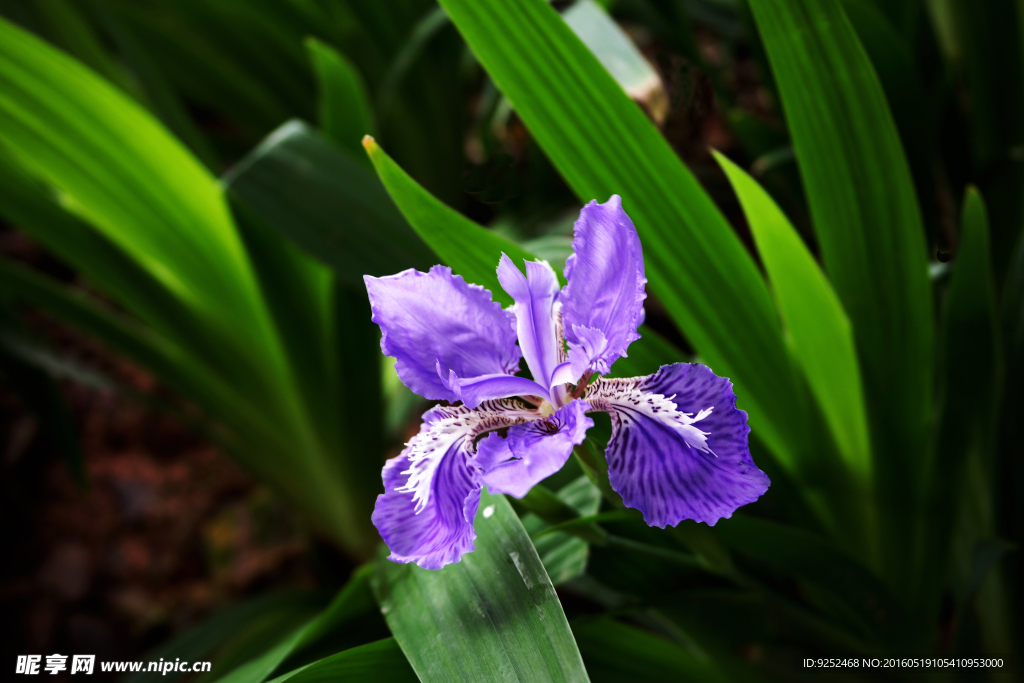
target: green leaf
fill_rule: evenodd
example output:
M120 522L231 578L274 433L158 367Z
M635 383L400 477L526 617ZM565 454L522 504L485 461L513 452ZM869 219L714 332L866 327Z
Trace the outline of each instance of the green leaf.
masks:
M344 681L354 683L415 683L419 680L403 654L395 638L387 638L343 651L302 668L275 678L271 683L282 683L286 680L292 683L332 683L336 681Z
M309 627L308 624L298 628L283 639L255 658L250 660L239 666L226 675L218 678L216 683L262 683L293 650Z
M533 259L532 255L520 246L480 226L438 200L414 180L385 153L371 137L363 139L363 144L384 186L408 222L419 235L454 272L462 276L469 282L484 286L505 307L513 302L500 286L495 271L501 254L505 253L516 263Z
M181 299L204 314L205 322L228 338L245 340L249 347L263 348L274 343L272 330L255 294L255 280L215 178L139 105L80 64L5 21L0 22L0 137L25 165L63 193L63 204L96 228Z
M821 406L847 466L860 479L862 486L868 487L871 477L871 454L860 374L851 326L838 298L793 226L764 189L751 177L721 154L715 152L715 157L727 175L741 203L775 296L776 303L791 343L794 357L804 372L813 393Z
M916 473L927 464L926 431L931 409L933 348L932 309L922 223L906 158L875 71L837 0L752 0L750 5L774 72L799 165L823 259L831 282L853 325L867 401L882 514L882 563L891 580L909 591L912 582L906 553L913 545L914 521L920 512L921 480Z
M123 60L137 80L140 87L140 100L159 117L178 139L185 143L193 153L205 163L208 168L214 169L220 164L207 139L192 118L181 96L172 86L152 53L152 46L145 44L116 12L108 11L108 7L97 7L102 20L118 47Z
M523 527L533 540L536 549L552 582L556 586L582 575L585 571L589 552L588 542L579 536L553 530L545 520L534 514L528 514L522 518ZM585 476L581 476L558 491L557 495L560 500L571 507L579 516L593 516L599 508L601 497L600 491ZM530 496L540 487L536 486L526 498Z
M297 111L312 116L313 83L301 44L302 37L315 31L300 29L287 41L281 36L291 28L278 11L295 3L277 3L257 7L235 0L226 0L214 4L184 0L172 4L140 3L129 0L105 0L102 5L148 50L155 64L184 99L224 115L236 125L243 140L254 140ZM239 22L244 23L246 31L237 31Z
M375 134L374 116L367 91L360 74L347 58L329 45L315 38L306 38L305 44L316 72L319 86L319 126L325 137L337 143L361 161L365 160L360 144L363 136Z
M374 583L375 594L390 627L421 681L426 683L460 681L588 681L587 675L553 586L523 526L504 497L482 492L476 522L476 549L458 562L432 572L410 564L395 564L380 556Z
M623 196L623 206L634 221L643 244L650 289L716 373L732 378L742 407L749 411L752 428L760 432L787 467L796 467L801 459L812 457L802 416L793 415L801 394L764 281L751 258L714 204L659 132L545 0L442 0L442 5L490 76L509 100L543 150L581 200L605 200L614 193Z
M411 72L427 47L447 24L447 17L441 8L433 7L418 19L409 34L402 42L379 86L376 100L379 111L384 114L388 113L402 83Z
M906 612L885 585L857 560L838 549L825 538L798 528L737 513L719 529L720 538L735 552L754 559L784 576L791 576L808 581L830 592L833 601L840 605L835 615L875 638L877 642L888 643L892 646L909 645L912 637L907 620Z
M197 361L219 368L231 367L231 355L223 346L223 339L202 325L197 313L171 292L157 279L108 239L59 205L57 192L32 176L9 154L0 153L0 214L31 235L53 253L91 280L98 288L162 334L175 339L195 356Z
M261 620L283 623L297 616L306 619L317 606L316 600L310 594L289 591L268 594L232 605L216 612L201 624L184 632L146 655L151 662L161 658L168 660L180 659L190 661L211 659L214 652ZM124 677L123 683L142 683L153 676L144 671ZM185 678L188 674L181 672L171 672L162 678L170 683Z
M686 649L663 638L606 617L573 620L572 628L593 681L613 683L626 680L638 683L649 681L653 683L670 680L698 681L711 683L729 680L706 654L692 648Z
M386 637L389 632L376 603L370 584L375 567L370 563L356 569L347 583L335 596L331 602L306 630L292 652L282 665L282 669L316 660L345 649Z
M218 683L261 683L284 664L296 663L297 655L302 655L306 662L310 661L309 653L328 648L331 653L356 645L360 645L376 636L387 635L380 618L369 585L373 569L372 565L364 565L353 573L352 578L335 597L327 608L286 635L271 646L218 679ZM312 665L319 667L324 660L320 659Z
M83 5L67 0L29 0L23 4L32 8L39 21L42 34L55 44L73 55L79 60L126 90L131 91L131 85L126 74L119 64L112 59L105 49L100 37L80 10Z
M944 403L938 425L936 456L928 488L928 522L925 528L926 553L919 559L925 597L937 608L944 574L941 570L949 560L954 526L968 501L977 495L978 487L969 485L968 464L974 459L974 468L985 481L994 477L995 445L992 438L999 411L998 400L1004 373L994 277L991 259L987 215L982 197L975 188L969 186L963 204L961 239L946 299L943 326ZM971 529L984 536L994 532L993 528Z
M257 289L257 283L217 181L148 112L80 64L6 22L0 20L0 138L27 169L58 191L62 205L87 223L192 313L204 335L218 339L216 369L242 397L275 407L285 424L300 431L302 421L280 343ZM186 325L178 330L186 338L191 329Z
M1024 48L1024 33L1021 22L1024 17L1024 8L1012 0L991 0L981 3L964 0L949 0L948 5L952 15L951 27L958 45L956 60L965 83L970 103L965 113L970 129L969 139L975 170L970 179L979 183L992 215L991 234L995 271L999 280L1008 266L1010 254L1022 230L1024 206L1020 200L1024 187L1024 165L1015 159L1013 149L1024 144L1024 64L1020 57Z
M378 276L389 275L410 267L426 271L435 261L429 247L409 228L374 174L300 121L290 121L275 131L225 177L226 187L266 223L297 244L311 255L329 266L346 282L363 289L362 275L367 274Z
M842 0L843 9L863 46L877 74L902 142L914 180L925 223L931 236L939 228L939 211L934 172L939 132L946 110L940 103L940 96L946 94L946 86L943 80L927 89L917 65L926 61L919 46L926 42L925 38L908 39L911 34L901 35L899 27L886 17L884 4L869 0ZM922 32L928 30L927 22L922 22ZM908 4L917 5L920 0L908 0Z
M384 448L379 347L379 331L370 319L369 305L362 287L357 290L337 286L333 273L268 227L251 212L233 202L234 215L258 279L264 301L280 333L308 427L292 437L294 446L289 450L289 468L306 501L313 501L330 510L331 530L356 558L371 558L379 537L369 520L379 483Z

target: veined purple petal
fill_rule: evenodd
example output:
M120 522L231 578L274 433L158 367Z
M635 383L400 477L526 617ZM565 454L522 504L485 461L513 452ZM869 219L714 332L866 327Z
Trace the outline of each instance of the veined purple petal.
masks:
M473 523L479 499L480 486L478 469L474 462L474 438L481 433L495 428L514 425L534 416L533 411L525 411L512 401L489 401L479 410L471 410L463 406L438 406L427 412L420 430L399 456L386 463L383 472L385 492L377 497L372 520L391 551L389 559L400 563L413 562L426 569L437 569L459 560L463 554L473 550L475 535Z
M404 453L388 461L383 470L385 493L378 496L372 519L391 552L388 559L401 563L413 562L426 569L439 569L447 564L458 562L464 554L473 550L476 536L472 523L480 497L480 489L475 469L469 466L467 455L457 446L450 456L441 461L435 473L439 489L429 504L416 515L411 493L400 489L408 480L409 459Z
M549 389L525 377L498 374L466 379L459 378L452 372L446 384L469 408L475 408L485 401L516 396L524 396L534 395L549 399Z
M445 266L435 266L426 274L411 269L382 279L364 275L375 323L382 329L381 347L384 354L396 358L396 371L404 383L414 392L428 399L454 401L460 400L438 375L438 365L446 377L451 370L461 379L498 374L510 375L516 372L521 354L515 343L514 315L502 310L485 288L467 283Z
M625 505L642 510L646 523L656 527L674 526L686 518L713 525L721 518L729 518L738 507L756 501L769 488L770 480L753 462L749 452L746 413L735 407L736 398L729 380L715 375L704 365L678 363L663 367L653 376L617 380L600 379L589 387L586 399L593 407L610 413L613 429L606 453L611 486L622 496Z
M516 318L516 326L520 348L535 381L549 389L552 385L552 378L557 367L562 361L556 327L557 322L554 313L555 299L559 291L557 275L546 262L526 262L527 273L525 277L508 256L503 253L497 271L499 281L504 289L515 301L513 308Z
M639 337L636 331L642 321L646 282L641 244L634 225L622 208L620 196L614 194L605 204L592 201L582 209L574 228L573 254L566 261L565 276L568 283L560 295L566 336L575 365L581 364L585 358L589 368L600 374L606 374L616 359L626 355L627 346Z
M512 426L505 440L493 432L479 443L476 462L482 471L481 481L494 493L504 493L519 498L525 496L534 485L560 470L570 455L574 446L582 443L587 431L594 423L585 413L589 407L584 401L576 399L545 419Z

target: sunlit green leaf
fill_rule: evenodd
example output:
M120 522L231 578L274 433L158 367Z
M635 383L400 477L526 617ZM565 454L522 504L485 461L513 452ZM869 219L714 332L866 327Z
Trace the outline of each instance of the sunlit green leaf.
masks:
M755 240L796 358L824 412L848 467L861 479L862 485L869 486L871 474L870 445L859 369L851 326L843 308L828 281L790 222L771 198L751 177L721 154L716 153L716 157L729 179L740 201Z
M267 319L258 304L253 276L216 180L140 106L81 65L6 22L0 24L0 137L29 167L64 193L64 203L115 243L181 299L205 313L209 325L222 329L226 336L244 335L260 344L273 343Z

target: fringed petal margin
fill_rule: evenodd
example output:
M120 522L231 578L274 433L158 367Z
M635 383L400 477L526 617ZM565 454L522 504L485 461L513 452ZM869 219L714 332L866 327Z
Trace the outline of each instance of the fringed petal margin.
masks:
M402 563L413 562L426 569L438 569L459 559L474 548L475 533L473 523L479 499L480 485L478 467L475 461L474 438L485 431L511 426L536 417L535 413L512 401L487 401L474 411L464 406L438 406L427 412L420 430L399 456L388 461L383 469L384 493L377 497L372 520L391 552L389 559Z
M565 275L568 284L559 295L570 354L576 367L585 366L599 374L606 374L616 359L625 355L628 345L639 338L637 328L643 320L646 281L641 244L634 225L623 209L619 195L614 195L603 205L593 200L583 208L574 226L573 254L566 260Z
M611 486L622 496L625 505L641 510L648 525L664 528L689 519L713 525L721 518L729 518L738 507L753 502L766 492L770 484L768 477L755 466L749 452L747 414L735 406L736 400L730 380L715 375L704 365L679 363L661 367L657 373L647 377L608 380L602 378L590 386L586 398L592 408L609 412L612 424L612 435L606 452Z

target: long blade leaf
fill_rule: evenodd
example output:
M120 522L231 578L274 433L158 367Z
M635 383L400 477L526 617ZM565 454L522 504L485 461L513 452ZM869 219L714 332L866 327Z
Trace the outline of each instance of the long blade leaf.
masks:
M795 466L801 456L810 457L806 433L792 411L801 404L799 388L764 281L751 258L714 204L659 132L549 4L543 0L442 0L442 5L479 60L581 201L605 200L612 194L620 194L643 242L650 288L716 373L731 377L752 423L786 465Z
M926 463L925 431L930 414L932 379L932 312L922 222L907 161L879 81L865 52L837 0L752 0L750 4L778 85L826 269L853 325L864 378L883 513L883 563L891 578L909 588L907 549L913 545L913 519L919 511L921 488L918 472Z
M812 391L820 403L847 465L866 486L870 483L871 467L869 438L858 362L850 323L834 291L795 229L767 192L750 176L721 154L715 153L742 205L775 296L776 302L792 343L794 356L806 375Z
M389 626L421 680L426 683L460 681L588 681L587 674L553 586L534 547L514 511L503 496L484 493L481 497L476 523L476 548L459 562L434 571L421 569L411 564L395 564L380 556L374 589Z
M392 274L408 267L427 269L434 263L430 250L407 225L373 172L299 121L290 121L278 128L226 176L225 182L229 191L240 199L264 221L334 270L343 281L362 289L364 273L379 276Z

